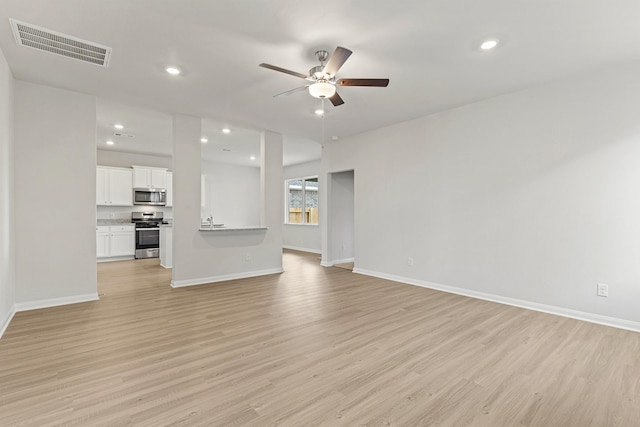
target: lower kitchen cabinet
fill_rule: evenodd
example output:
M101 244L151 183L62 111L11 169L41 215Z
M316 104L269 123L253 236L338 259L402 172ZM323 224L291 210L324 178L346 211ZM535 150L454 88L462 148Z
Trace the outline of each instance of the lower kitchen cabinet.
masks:
M106 258L119 257L133 257L135 254L135 225L114 225L110 226L96 226L96 252L98 260L109 260Z
M97 258L102 258L109 257L110 238L109 235L109 226L97 226L96 229L96 242Z

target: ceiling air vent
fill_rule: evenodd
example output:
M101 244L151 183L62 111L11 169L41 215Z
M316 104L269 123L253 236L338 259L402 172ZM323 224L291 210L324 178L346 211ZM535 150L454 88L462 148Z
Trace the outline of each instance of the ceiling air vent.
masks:
M87 62L105 67L108 66L112 48L91 42L36 26L19 21L10 18L11 27L16 41L19 45L25 46L85 62Z

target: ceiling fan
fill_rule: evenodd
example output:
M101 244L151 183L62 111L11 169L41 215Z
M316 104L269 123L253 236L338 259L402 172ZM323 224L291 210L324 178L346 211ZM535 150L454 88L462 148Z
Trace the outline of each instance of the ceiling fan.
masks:
M348 78L336 79L336 74L352 53L352 51L343 47L338 46L330 58L328 52L324 50L315 51L315 56L321 64L310 69L308 75L303 74L266 63L259 64L259 66L265 68L295 76L306 80L310 83L273 96L278 97L288 95L308 89L312 97L323 99L328 98L335 107L345 103L336 90L336 86L354 86L387 87L390 79L353 78Z

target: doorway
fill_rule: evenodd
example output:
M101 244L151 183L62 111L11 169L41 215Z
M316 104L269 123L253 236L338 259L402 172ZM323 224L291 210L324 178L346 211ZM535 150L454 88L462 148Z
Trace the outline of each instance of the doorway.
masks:
M354 170L328 173L327 216L327 247L326 253L327 257L322 264L326 266L346 265L352 268L355 262L355 175Z

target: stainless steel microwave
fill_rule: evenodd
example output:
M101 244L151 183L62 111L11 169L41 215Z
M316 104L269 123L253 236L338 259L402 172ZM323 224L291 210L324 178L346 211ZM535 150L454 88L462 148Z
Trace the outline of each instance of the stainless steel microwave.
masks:
M150 188L133 188L133 205L143 205L166 206L166 189Z

